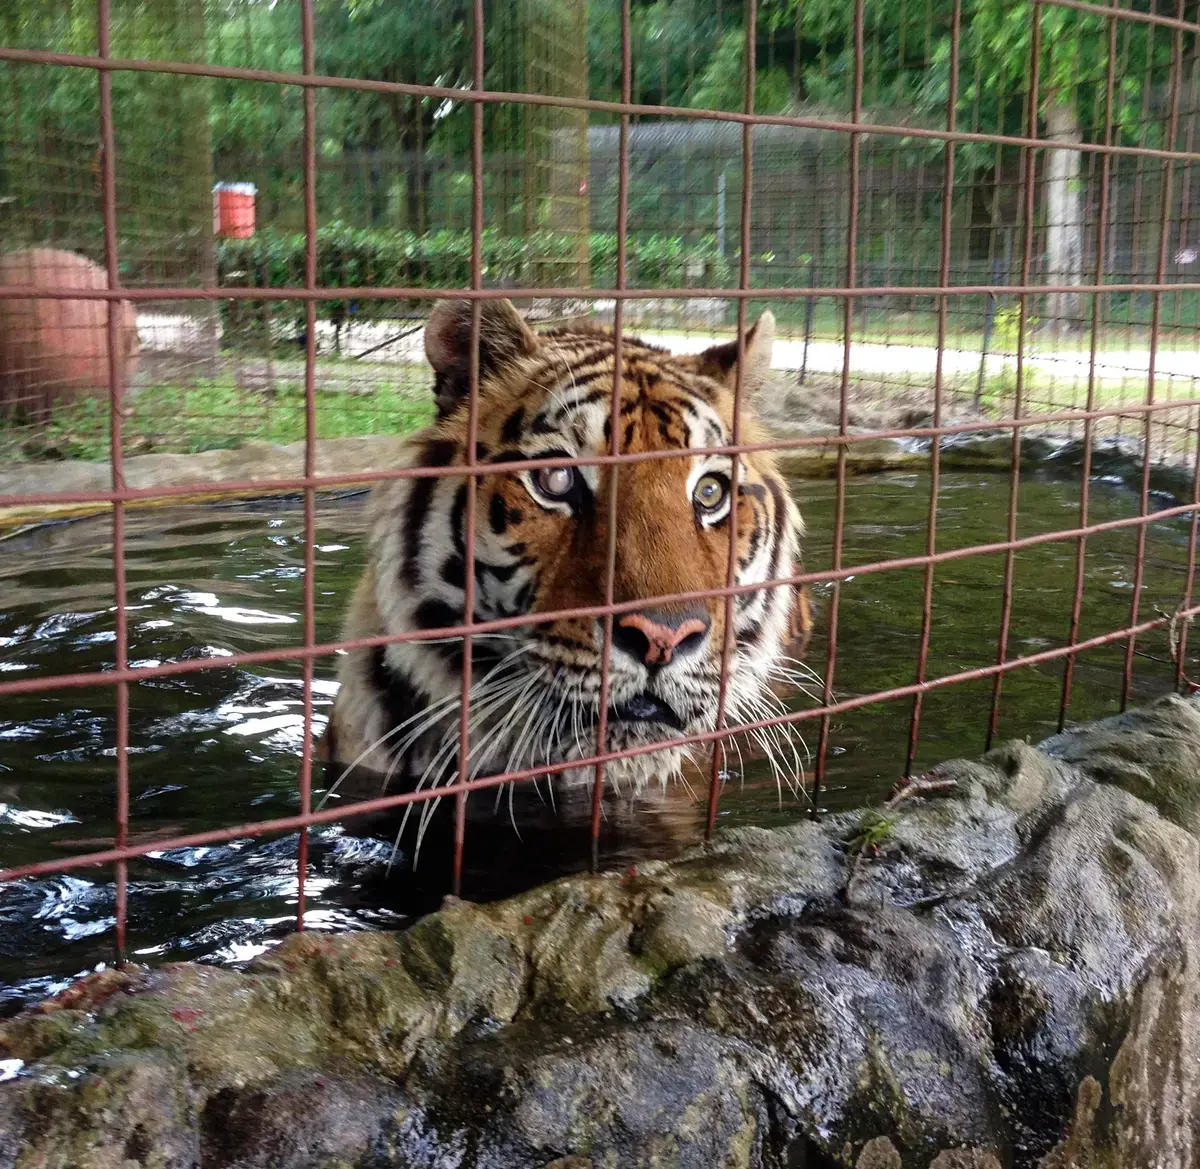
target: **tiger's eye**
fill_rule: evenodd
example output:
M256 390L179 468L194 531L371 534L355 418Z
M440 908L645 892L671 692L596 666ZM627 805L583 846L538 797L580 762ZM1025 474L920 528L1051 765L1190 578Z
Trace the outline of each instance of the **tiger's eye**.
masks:
M563 467L543 468L537 472L537 485L540 491L545 495L552 498L562 498L570 494L575 482L575 472L573 468Z
M724 502L728 492L728 485L723 476L712 474L706 474L700 478L693 491L693 499L697 506L708 511L713 511L720 507Z

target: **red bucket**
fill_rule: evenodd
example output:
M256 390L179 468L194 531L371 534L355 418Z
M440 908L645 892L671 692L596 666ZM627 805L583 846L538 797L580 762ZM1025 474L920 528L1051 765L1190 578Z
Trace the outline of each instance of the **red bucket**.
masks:
M213 189L214 234L220 237L244 239L252 237L255 230L255 208L256 186L251 183L219 183Z

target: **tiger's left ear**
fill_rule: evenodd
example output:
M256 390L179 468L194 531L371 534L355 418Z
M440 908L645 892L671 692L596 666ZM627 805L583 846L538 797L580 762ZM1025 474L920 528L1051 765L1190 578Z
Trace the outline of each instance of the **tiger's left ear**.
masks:
M775 323L773 313L765 310L745 337L745 369L742 379L742 392L744 400L752 402L765 385L770 372ZM734 340L708 349L697 355L676 360L695 372L724 384L732 391L735 387L737 379L738 343Z
M424 342L426 356L435 372L435 392L438 420L450 415L469 394L472 335L472 306L470 301L444 300L435 304L426 326ZM479 334L479 380L497 373L508 365L534 353L539 345L539 340L512 303L506 299L482 301L480 305Z

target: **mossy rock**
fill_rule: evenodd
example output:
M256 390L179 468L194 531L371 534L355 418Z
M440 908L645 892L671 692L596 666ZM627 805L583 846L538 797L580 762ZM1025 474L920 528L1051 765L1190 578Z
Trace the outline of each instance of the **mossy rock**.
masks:
M401 934L295 935L241 973L191 964L103 973L0 1029L0 1167L466 1166L859 1166L865 1169L968 1169L1191 1165L1200 1140L1196 1051L1200 1027L1200 705L1170 698L1034 746L1008 743L979 760L948 762L927 775L949 794L902 799L870 856L856 854L861 813L775 830L734 830L674 861L640 865L637 872L572 877L491 907L456 903Z

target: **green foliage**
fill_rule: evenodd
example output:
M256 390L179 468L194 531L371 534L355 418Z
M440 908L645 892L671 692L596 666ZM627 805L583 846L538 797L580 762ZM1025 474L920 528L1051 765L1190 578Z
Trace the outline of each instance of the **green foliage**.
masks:
M894 834L894 824L888 817L873 809L867 809L863 813L854 835L850 839L848 843L852 853L873 854L884 845L890 842Z
M1043 111L1051 102L1073 105L1084 137L1097 138L1104 120L1104 95L1108 58L1108 20L1101 16L1031 0L962 0L959 45L958 123L1010 134L1026 133L1024 104L1030 76L1033 27L1040 20L1041 56L1038 66ZM864 107L869 111L887 108L914 116L919 123L944 126L949 92L953 0L874 0L864 7ZM761 0L759 24L777 33L795 28L802 44L796 87L803 100L843 111L850 103L854 71L853 5L840 0ZM1139 21L1120 20L1114 118L1121 140L1159 146L1160 128L1148 126L1140 112L1147 76L1157 85L1166 80L1172 52L1170 32ZM962 143L955 152L960 168L973 169L995 165L995 147Z
M258 183L260 223L296 228L302 213L304 92L297 86L116 71L113 75L122 260L126 279L179 283L205 279L209 158L218 177ZM379 284L466 284L469 246L464 232L430 232L430 228L470 222L470 101L324 88L317 92L318 205L323 219L408 228L366 244L341 227L323 232L321 278ZM98 259L103 237L98 194L98 84L91 70L0 64L0 198L5 199L8 244L46 237ZM1040 111L1073 112L1080 137L1094 142L1103 130L1108 18L1033 0L961 0L958 127L1023 134L1035 13L1041 29ZM550 198L546 144L568 124L562 111L491 101L483 106L486 219L503 235L484 240L489 282L546 283L545 276L573 272L572 226L611 225L615 192L592 191L590 205L574 222L563 211L576 189L559 174ZM462 91L473 85L473 7L468 0L315 0L317 71L344 77L433 84ZM620 97L621 0L484 0L486 88ZM728 0L632 0L633 100L703 108L740 109L744 101L745 6ZM114 54L296 72L301 70L300 5L291 0L130 0L118 5L112 33ZM848 113L854 77L853 5L841 0L758 0L755 109L770 114L799 108ZM864 118L943 126L949 92L953 0L873 0L864 6ZM1172 30L1120 18L1115 120L1119 142L1161 147ZM11 0L0 4L0 40L12 46L95 52L95 0ZM629 223L698 222L715 229L713 185L675 177L643 155L632 160ZM268 232L243 252L223 244L222 266L266 287L300 282L299 252L281 235ZM634 279L643 287L687 282L678 239L631 240ZM964 186L1015 167L1018 148L961 142L953 148L957 178ZM939 216L936 199L902 212L917 228L904 240L863 239L860 257L867 263L892 262L892 245L926 251ZM894 140L896 170L934 172L946 149L938 142ZM593 283L612 284L615 240L593 234L589 242ZM711 266L703 283L721 282L721 261L703 254ZM610 125L612 115L593 110L577 116ZM830 133L826 150L844 149L846 136ZM767 280L794 279L785 262Z
M713 56L726 33L741 29L743 12L741 4L696 0L634 0L631 6L631 53L635 78L635 100L677 106L698 105L694 90L704 82ZM587 0L589 95L604 100L619 100L621 67L621 0ZM742 109L742 91L738 86L727 108Z
M727 32L721 39L694 92L690 94L688 104L701 108L739 110L744 109L746 45L744 31L738 29ZM784 68L756 68L754 104L754 112L775 114L785 112L793 100L792 82Z
M98 74L87 69L6 64L0 66L0 205L4 213L5 245L49 242L96 257L103 248ZM209 93L207 80L116 70L111 75L119 221L136 278L139 258L156 252L157 276L183 280L196 270L210 197ZM175 60L204 59L204 14L193 0L117 4L110 30L113 56ZM88 0L63 0L54 4L27 0L0 2L0 44L81 54L96 54L96 5Z
M469 287L471 272L472 241L470 232L444 230L421 235L405 231L363 230L335 222L319 229L317 244L317 284L322 287ZM726 285L734 278L731 262L718 254L713 237L685 241L677 236L631 236L627 242L627 269L631 286L651 288ZM224 286L274 288L303 286L305 267L305 237L301 234L286 234L265 230L246 240L220 239L217 249L218 281ZM488 228L482 238L483 275L490 286L529 286L537 283L536 272L548 264L561 264L570 271L577 262L577 242L572 235L543 231L524 238L505 237ZM589 238L592 283L597 287L613 287L616 277L617 237L614 233L592 233ZM319 312L337 320L349 312L363 319L396 314L394 301L365 300L349 306L345 301L319 301ZM242 322L235 311L226 324L235 329Z
M1020 309L1019 304L997 310L993 319L993 349L1002 352L1015 352L1020 336ZM1038 323L1038 318L1027 312L1025 323L1025 338L1031 337Z
M300 144L303 127L303 93L294 87L258 84L222 79L213 80L210 122L214 151L218 158L230 153L240 155L255 153L267 158ZM223 12L209 12L207 57L216 65L295 72L303 70L298 7L290 4L266 4L243 0L230 0Z

